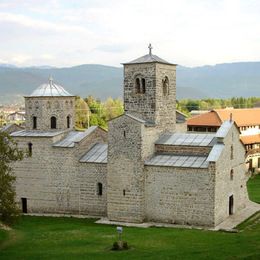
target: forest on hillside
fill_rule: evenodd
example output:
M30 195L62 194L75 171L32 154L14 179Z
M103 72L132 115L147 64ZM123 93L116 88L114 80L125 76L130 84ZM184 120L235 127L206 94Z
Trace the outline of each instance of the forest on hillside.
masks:
M123 114L123 101L120 99L114 99L110 97L103 102L93 96L89 96L83 99L78 96L76 99L76 123L77 129L84 129L94 125L98 125L106 130L108 126L108 121ZM181 99L176 102L176 108L185 114L189 117L192 110L208 110L226 108L249 108L260 107L260 97L255 97L245 98L241 97L237 98L234 97L229 99L199 99L201 100L194 99Z
M186 114L189 116L189 113L193 110L211 110L215 109L232 108L249 108L260 107L260 98L258 97L251 97L247 98L241 97L237 98L233 97L234 98L226 99L202 99L198 100L194 99L184 99L177 101L177 106L176 104L177 109Z

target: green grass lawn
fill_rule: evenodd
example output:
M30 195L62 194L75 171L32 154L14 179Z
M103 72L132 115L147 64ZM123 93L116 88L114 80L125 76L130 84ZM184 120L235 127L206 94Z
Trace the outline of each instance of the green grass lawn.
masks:
M260 203L260 174L259 174L257 175L256 175L249 180L247 184L248 191L250 200L255 202Z
M105 259L183 259L260 259L260 216L258 216L258 223L250 221L250 226L240 233L231 233L196 230L165 228L124 228L123 238L127 241L131 248L126 251L111 251L110 249L113 243L116 239L116 231L114 226L95 224L93 219L60 218L23 216L20 222L14 226L14 230L9 232L9 235L5 242L0 242L0 259Z
M210 231L190 229L158 228L124 228L123 239L128 242L130 249L126 251L111 251L112 243L117 240L117 234L114 226L95 224L93 219L60 218L23 216L19 222L14 226L12 231L5 231L0 229L0 259L260 259L260 212L246 222L239 226L241 232L237 233L216 232ZM260 175L248 181L248 188L251 199L260 203Z
M2 242L7 239L8 234L7 231L5 231L1 229L0 230L0 246Z

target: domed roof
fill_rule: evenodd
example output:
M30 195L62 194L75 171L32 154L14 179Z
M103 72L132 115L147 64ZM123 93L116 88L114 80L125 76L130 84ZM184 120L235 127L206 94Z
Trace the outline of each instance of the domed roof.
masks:
M68 92L61 86L54 83L53 82L53 78L51 77L50 76L49 81L47 84L43 84L41 85L31 93L30 97L56 97L69 96L73 96Z

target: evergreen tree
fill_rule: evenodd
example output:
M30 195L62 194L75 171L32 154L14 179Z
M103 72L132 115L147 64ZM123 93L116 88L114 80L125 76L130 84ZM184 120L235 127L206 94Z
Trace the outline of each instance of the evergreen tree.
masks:
M18 149L17 145L11 138L8 134L4 132L0 132L0 220L8 224L12 224L19 215L19 210L16 204L15 199L16 194L14 188L15 177L12 173L12 168L10 164L18 160L23 160L23 152Z

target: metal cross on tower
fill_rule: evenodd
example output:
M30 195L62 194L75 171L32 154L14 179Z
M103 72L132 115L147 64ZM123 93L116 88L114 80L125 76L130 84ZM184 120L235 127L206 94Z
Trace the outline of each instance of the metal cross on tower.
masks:
M148 47L149 51L149 54L151 57L152 53L152 48L153 48L151 44L151 42Z

